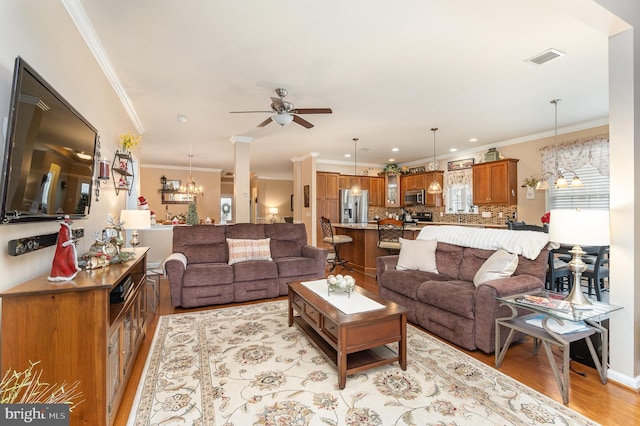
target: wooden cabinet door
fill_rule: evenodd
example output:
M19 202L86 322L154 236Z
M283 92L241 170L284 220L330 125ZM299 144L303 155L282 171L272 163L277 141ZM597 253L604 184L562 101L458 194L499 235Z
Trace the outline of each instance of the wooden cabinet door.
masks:
M326 192L325 194L328 199L338 199L339 197L338 174L334 173L329 173L326 177Z
M505 204L512 205L517 204L517 159L505 159L473 166L473 196L474 204L480 205L485 204Z
M385 176L385 207L400 207L400 185L400 175L390 174Z
M369 180L369 202L370 206L385 206L384 199L384 178L378 177L370 177Z

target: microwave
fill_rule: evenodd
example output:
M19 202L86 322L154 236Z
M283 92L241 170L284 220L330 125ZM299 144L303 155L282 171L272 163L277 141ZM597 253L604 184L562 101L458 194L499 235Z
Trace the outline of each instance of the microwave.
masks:
M425 189L420 189L418 190L406 190L404 197L404 206L425 205Z

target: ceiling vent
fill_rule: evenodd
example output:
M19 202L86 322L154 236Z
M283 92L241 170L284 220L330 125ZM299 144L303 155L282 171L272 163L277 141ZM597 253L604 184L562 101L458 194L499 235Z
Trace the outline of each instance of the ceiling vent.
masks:
M549 61L565 55L564 53L558 50L554 49L549 49L526 60L525 62L530 62L539 65Z

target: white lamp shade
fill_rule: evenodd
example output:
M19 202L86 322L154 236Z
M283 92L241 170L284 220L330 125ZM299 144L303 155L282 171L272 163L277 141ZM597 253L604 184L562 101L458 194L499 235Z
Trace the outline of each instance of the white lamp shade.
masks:
M135 230L146 229L151 228L151 219L149 210L122 210L120 214L120 219L123 223L123 229Z
M549 233L549 241L567 245L596 246L605 246L610 244L610 235L609 212L604 210L550 210Z
M283 114L275 114L272 116L272 120L282 126L286 125L292 122L294 117L292 115L285 113L281 113Z
M270 207L268 210L269 214L278 214L278 208L276 207Z

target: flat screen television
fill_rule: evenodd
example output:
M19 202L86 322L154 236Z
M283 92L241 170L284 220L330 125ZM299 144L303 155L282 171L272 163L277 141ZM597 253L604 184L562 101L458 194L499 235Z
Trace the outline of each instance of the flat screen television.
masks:
M97 130L33 69L19 56L15 62L3 165L0 187L1 223L17 223L44 220L60 220L67 214L72 218L80 218L88 214L91 202L95 152L97 137Z

